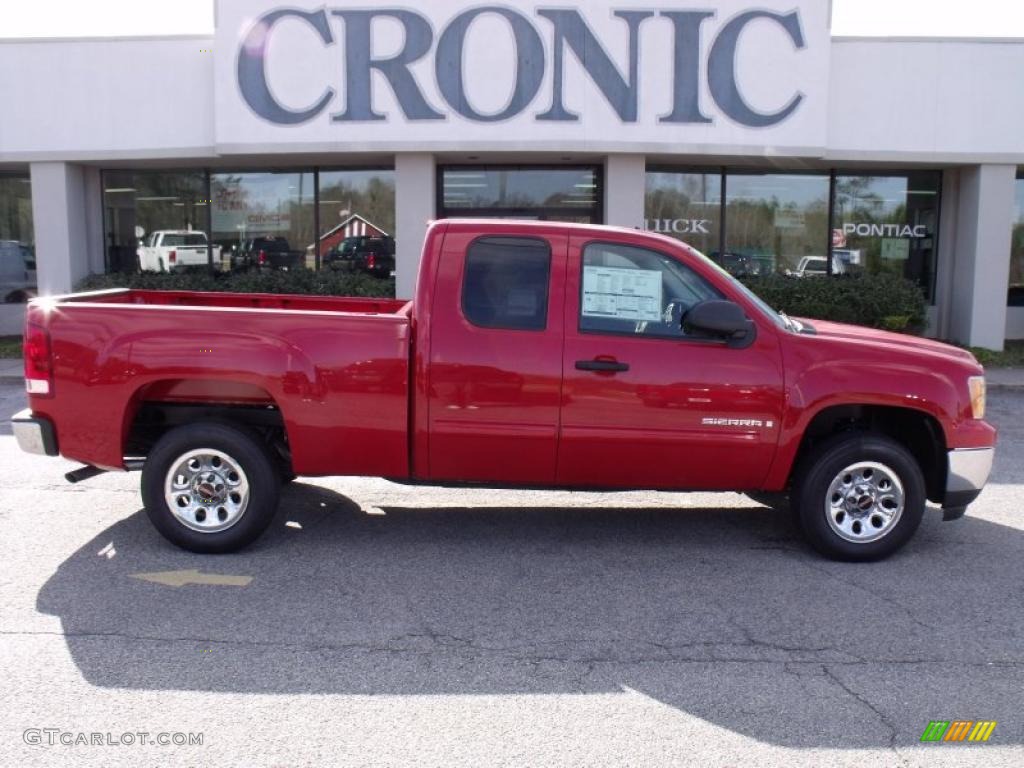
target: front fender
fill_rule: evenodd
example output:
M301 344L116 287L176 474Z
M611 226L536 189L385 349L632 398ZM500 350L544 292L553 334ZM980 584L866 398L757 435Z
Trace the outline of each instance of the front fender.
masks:
M777 453L765 485L767 490L782 490L787 482L806 430L817 415L832 407L853 405L890 407L916 411L932 417L940 426L947 446L960 419L958 385L947 372L911 364L861 360L848 362L824 359L802 368L792 381L787 379L786 408Z

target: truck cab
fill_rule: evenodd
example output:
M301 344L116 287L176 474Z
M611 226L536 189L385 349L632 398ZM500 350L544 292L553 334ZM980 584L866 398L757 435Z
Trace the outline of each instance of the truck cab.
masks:
M205 267L209 265L208 240L205 232L189 230L158 230L151 233L145 237L137 252L139 269L143 271L156 272L166 272L185 269L192 267ZM213 264L220 265L220 246L214 246Z

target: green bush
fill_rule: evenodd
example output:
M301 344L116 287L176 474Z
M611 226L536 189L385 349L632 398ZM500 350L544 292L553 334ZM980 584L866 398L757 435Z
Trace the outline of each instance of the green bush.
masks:
M898 276L882 274L860 274L851 276L815 277L798 278L779 275L756 277L744 277L743 282L773 308L792 316L833 321L868 326L880 329L920 334L926 324L926 302L921 289L913 282Z
M319 272L303 268L286 271L256 271L225 273L212 273L202 270L172 273L142 273L128 274L120 273L89 276L79 283L75 289L83 291L123 288L187 291L215 291L257 293L303 294L384 298L395 297L395 279L380 279L364 274L328 269Z

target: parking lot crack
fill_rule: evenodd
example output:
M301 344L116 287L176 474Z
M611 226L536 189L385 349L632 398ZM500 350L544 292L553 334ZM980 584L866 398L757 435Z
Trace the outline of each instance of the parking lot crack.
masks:
M854 699L864 707L872 712L889 732L889 740L888 747L899 761L901 765L910 766L909 762L899 751L896 745L898 731L896 726L892 721L881 709L877 707L866 697L854 690L830 669L827 664L822 666L823 674L849 696Z

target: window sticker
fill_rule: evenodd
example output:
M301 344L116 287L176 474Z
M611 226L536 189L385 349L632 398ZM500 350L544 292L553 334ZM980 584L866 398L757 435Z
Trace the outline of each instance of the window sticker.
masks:
M589 266L584 266L583 277L583 316L657 322L662 319L662 276L660 270L650 270Z

